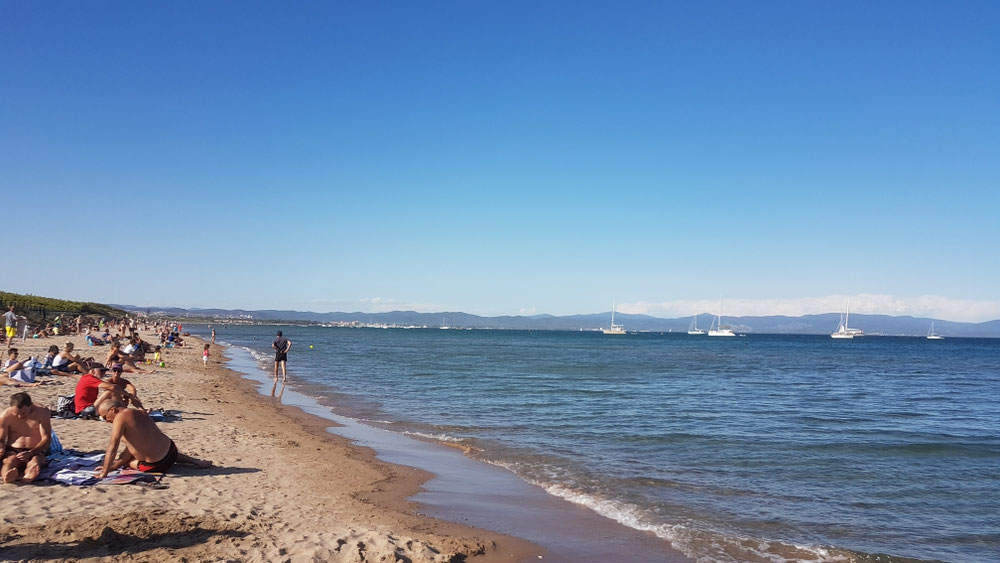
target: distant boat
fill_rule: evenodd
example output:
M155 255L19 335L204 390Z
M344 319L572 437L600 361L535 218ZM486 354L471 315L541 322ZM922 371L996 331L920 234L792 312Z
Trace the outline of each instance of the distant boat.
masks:
M932 320L929 331L926 337L929 340L943 340L944 337L936 333L934 329L934 323Z
M732 337L736 336L730 328L724 328L721 321L722 317L722 301L720 300L719 314L714 319L707 334L711 337L713 336L718 337Z
M842 315L837 331L831 334L831 338L838 339L852 339L857 336L863 336L863 331L860 329L849 328L849 307L850 301L848 301L845 315Z
M690 335L702 335L706 334L704 330L697 329L697 315L692 317L692 321L687 332Z
M615 303L613 303L611 318L611 323L610 328L602 328L602 332L605 334L626 334L623 325L616 325L614 321L615 307Z

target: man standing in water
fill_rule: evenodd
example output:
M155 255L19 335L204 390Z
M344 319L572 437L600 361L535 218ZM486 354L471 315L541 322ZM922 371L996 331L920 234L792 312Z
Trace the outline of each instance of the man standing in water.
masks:
M287 380L286 367L287 357L287 353L292 344L291 341L283 337L281 330L278 330L275 339L272 344L272 348L276 351L274 369L274 384L272 388L272 396L273 396L277 386L278 379L279 365L281 370L283 385Z

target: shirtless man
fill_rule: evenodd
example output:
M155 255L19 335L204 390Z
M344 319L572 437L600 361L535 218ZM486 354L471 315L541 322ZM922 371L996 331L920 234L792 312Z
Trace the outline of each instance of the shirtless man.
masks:
M165 472L176 463L188 464L200 468L212 467L212 462L197 459L179 453L173 441L162 432L145 412L116 405L107 409L104 415L105 420L113 423L111 436L102 468L95 473L102 479L111 472L126 466L145 472ZM118 448L121 441L125 442L126 449L117 457Z
M111 375L104 383L100 385L100 389L109 391L115 395L116 402L122 403L126 406L130 403L137 409L145 410L137 395L137 391L134 385L128 380L122 377L123 367L121 364L113 364L110 371ZM95 403L95 408L99 408L100 396Z
M3 460L0 469L0 479L4 483L11 483L19 479L25 482L32 482L46 464L46 455L51 439L50 409L33 405L30 397L27 393L21 392L11 395L10 406L0 414L0 456Z

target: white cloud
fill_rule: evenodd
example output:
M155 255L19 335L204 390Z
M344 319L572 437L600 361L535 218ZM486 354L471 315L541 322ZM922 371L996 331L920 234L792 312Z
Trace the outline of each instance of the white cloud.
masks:
M537 314L537 311L535 307L528 307L524 308L520 308L517 314L524 316L529 316Z
M724 299L722 314L728 316L767 316L774 315L799 316L811 314L834 313L843 311L849 298L852 313L925 317L964 322L981 322L1000 318L1000 301L985 301L959 300L936 296L899 297L890 295L870 294L838 295L792 299ZM676 300L678 301L622 303L618 305L618 311L631 314L646 314L659 317L680 317L703 313L717 313L719 308L719 300Z

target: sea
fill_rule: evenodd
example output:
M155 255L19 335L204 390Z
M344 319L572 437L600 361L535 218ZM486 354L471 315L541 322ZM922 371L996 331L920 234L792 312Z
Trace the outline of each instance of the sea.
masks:
M881 337L835 340L825 336L751 334L723 339L675 333L609 335L593 332L350 328L343 327L215 325L220 341L252 354L263 371L273 369L272 341L277 327L293 342L288 365L292 387L340 415L377 428L459 447L474 459L508 469L524 481L634 529L649 531L696 561L917 561L1000 562L1000 339ZM191 327L196 334L205 334L207 327Z

